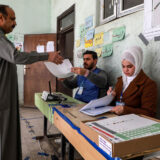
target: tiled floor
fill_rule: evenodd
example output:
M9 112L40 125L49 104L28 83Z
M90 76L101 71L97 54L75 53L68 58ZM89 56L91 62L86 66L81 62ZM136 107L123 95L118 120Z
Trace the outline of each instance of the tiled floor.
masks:
M43 116L39 110L31 108L22 108L20 109L21 117L21 128L22 146L23 160L52 160L51 156L53 155L54 151L52 146L48 140L44 139L40 141L34 139L35 136L43 135ZM59 133L59 131L53 125L49 123L48 126L48 133Z

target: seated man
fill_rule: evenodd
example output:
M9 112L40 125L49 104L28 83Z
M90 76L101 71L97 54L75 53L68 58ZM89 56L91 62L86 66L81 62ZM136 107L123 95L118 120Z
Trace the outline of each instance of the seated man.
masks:
M79 100L87 103L92 100L95 99L102 97L106 95L106 91L108 88L108 82L107 73L104 71L96 67L98 57L96 52L87 50L83 53L83 57L84 63L83 62L84 68L74 67L70 70L73 72L77 74L77 76L72 78L73 79L66 78L68 79L63 79L63 84L67 87L71 89L77 88L78 86L78 89L75 95L75 98Z

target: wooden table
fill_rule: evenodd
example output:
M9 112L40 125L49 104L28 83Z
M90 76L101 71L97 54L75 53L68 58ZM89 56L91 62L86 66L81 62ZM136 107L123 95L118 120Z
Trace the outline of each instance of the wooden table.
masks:
M109 113L94 117L88 116L78 111L85 104L81 102L76 100L71 97L64 95L68 99L66 102L62 102L64 103L72 105L72 107L70 108L64 108L55 102L46 102L41 99L41 94L36 92L35 97L35 104L40 111L45 115L48 120L52 122L66 138L74 148L78 151L85 160L105 160L107 159L112 160L116 159L117 160L120 158L112 158L95 144L92 143L94 142L90 142L90 140L81 133L79 128L81 120L82 121L87 121L96 120L102 117L112 117L116 115ZM145 152L134 155L127 155L122 159L126 159L143 155L158 151L160 150L160 148L157 148L157 149L145 151ZM72 146L70 146L69 152L72 152L73 150ZM71 154L69 158L69 160L74 158L73 157L72 153L69 154ZM62 142L62 146L65 145Z
M68 100L62 103L70 104L74 105L73 107L69 108L64 108L54 102L45 102L45 101L41 99L41 93L36 93L35 96L35 104L37 108L41 111L50 122L54 124L73 146L81 155L85 160L106 160L106 158L94 147L90 143L82 134L77 131L78 127L79 128L81 120L82 121L93 120L97 120L100 116L94 117L88 116L78 111L85 104L81 102L76 100L71 97L64 95ZM105 116L110 117L114 115L108 114L106 114L102 116ZM101 150L97 145L96 147ZM54 109L54 115L53 112L53 107ZM46 132L45 133L47 136ZM113 159L115 158L110 158Z

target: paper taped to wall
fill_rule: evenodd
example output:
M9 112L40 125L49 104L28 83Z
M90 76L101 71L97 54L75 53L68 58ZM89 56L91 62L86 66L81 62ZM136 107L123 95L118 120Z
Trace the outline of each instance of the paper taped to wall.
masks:
M58 65L54 63L50 62L44 62L44 63L49 71L55 76L59 78L66 78L72 76L74 73L71 72L72 65L70 61L68 60L70 59L64 59L62 64L58 64Z

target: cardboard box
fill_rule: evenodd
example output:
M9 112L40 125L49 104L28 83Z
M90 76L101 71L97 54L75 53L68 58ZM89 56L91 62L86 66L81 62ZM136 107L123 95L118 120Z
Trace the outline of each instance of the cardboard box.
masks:
M160 151L160 134L134 139L121 142L116 142L118 143L113 142L103 134L98 132L84 123L88 122L92 122L90 121L82 121L80 125L81 132L87 136L88 138L94 142L102 149L108 154L113 157L118 157L122 158L125 157L129 157L129 156L133 157L136 155L143 155L145 152L150 154L151 150L157 151L158 147ZM153 120L157 122L160 122L159 120L151 118L146 116L141 116L152 120ZM140 153L144 152L143 153L143 154Z

